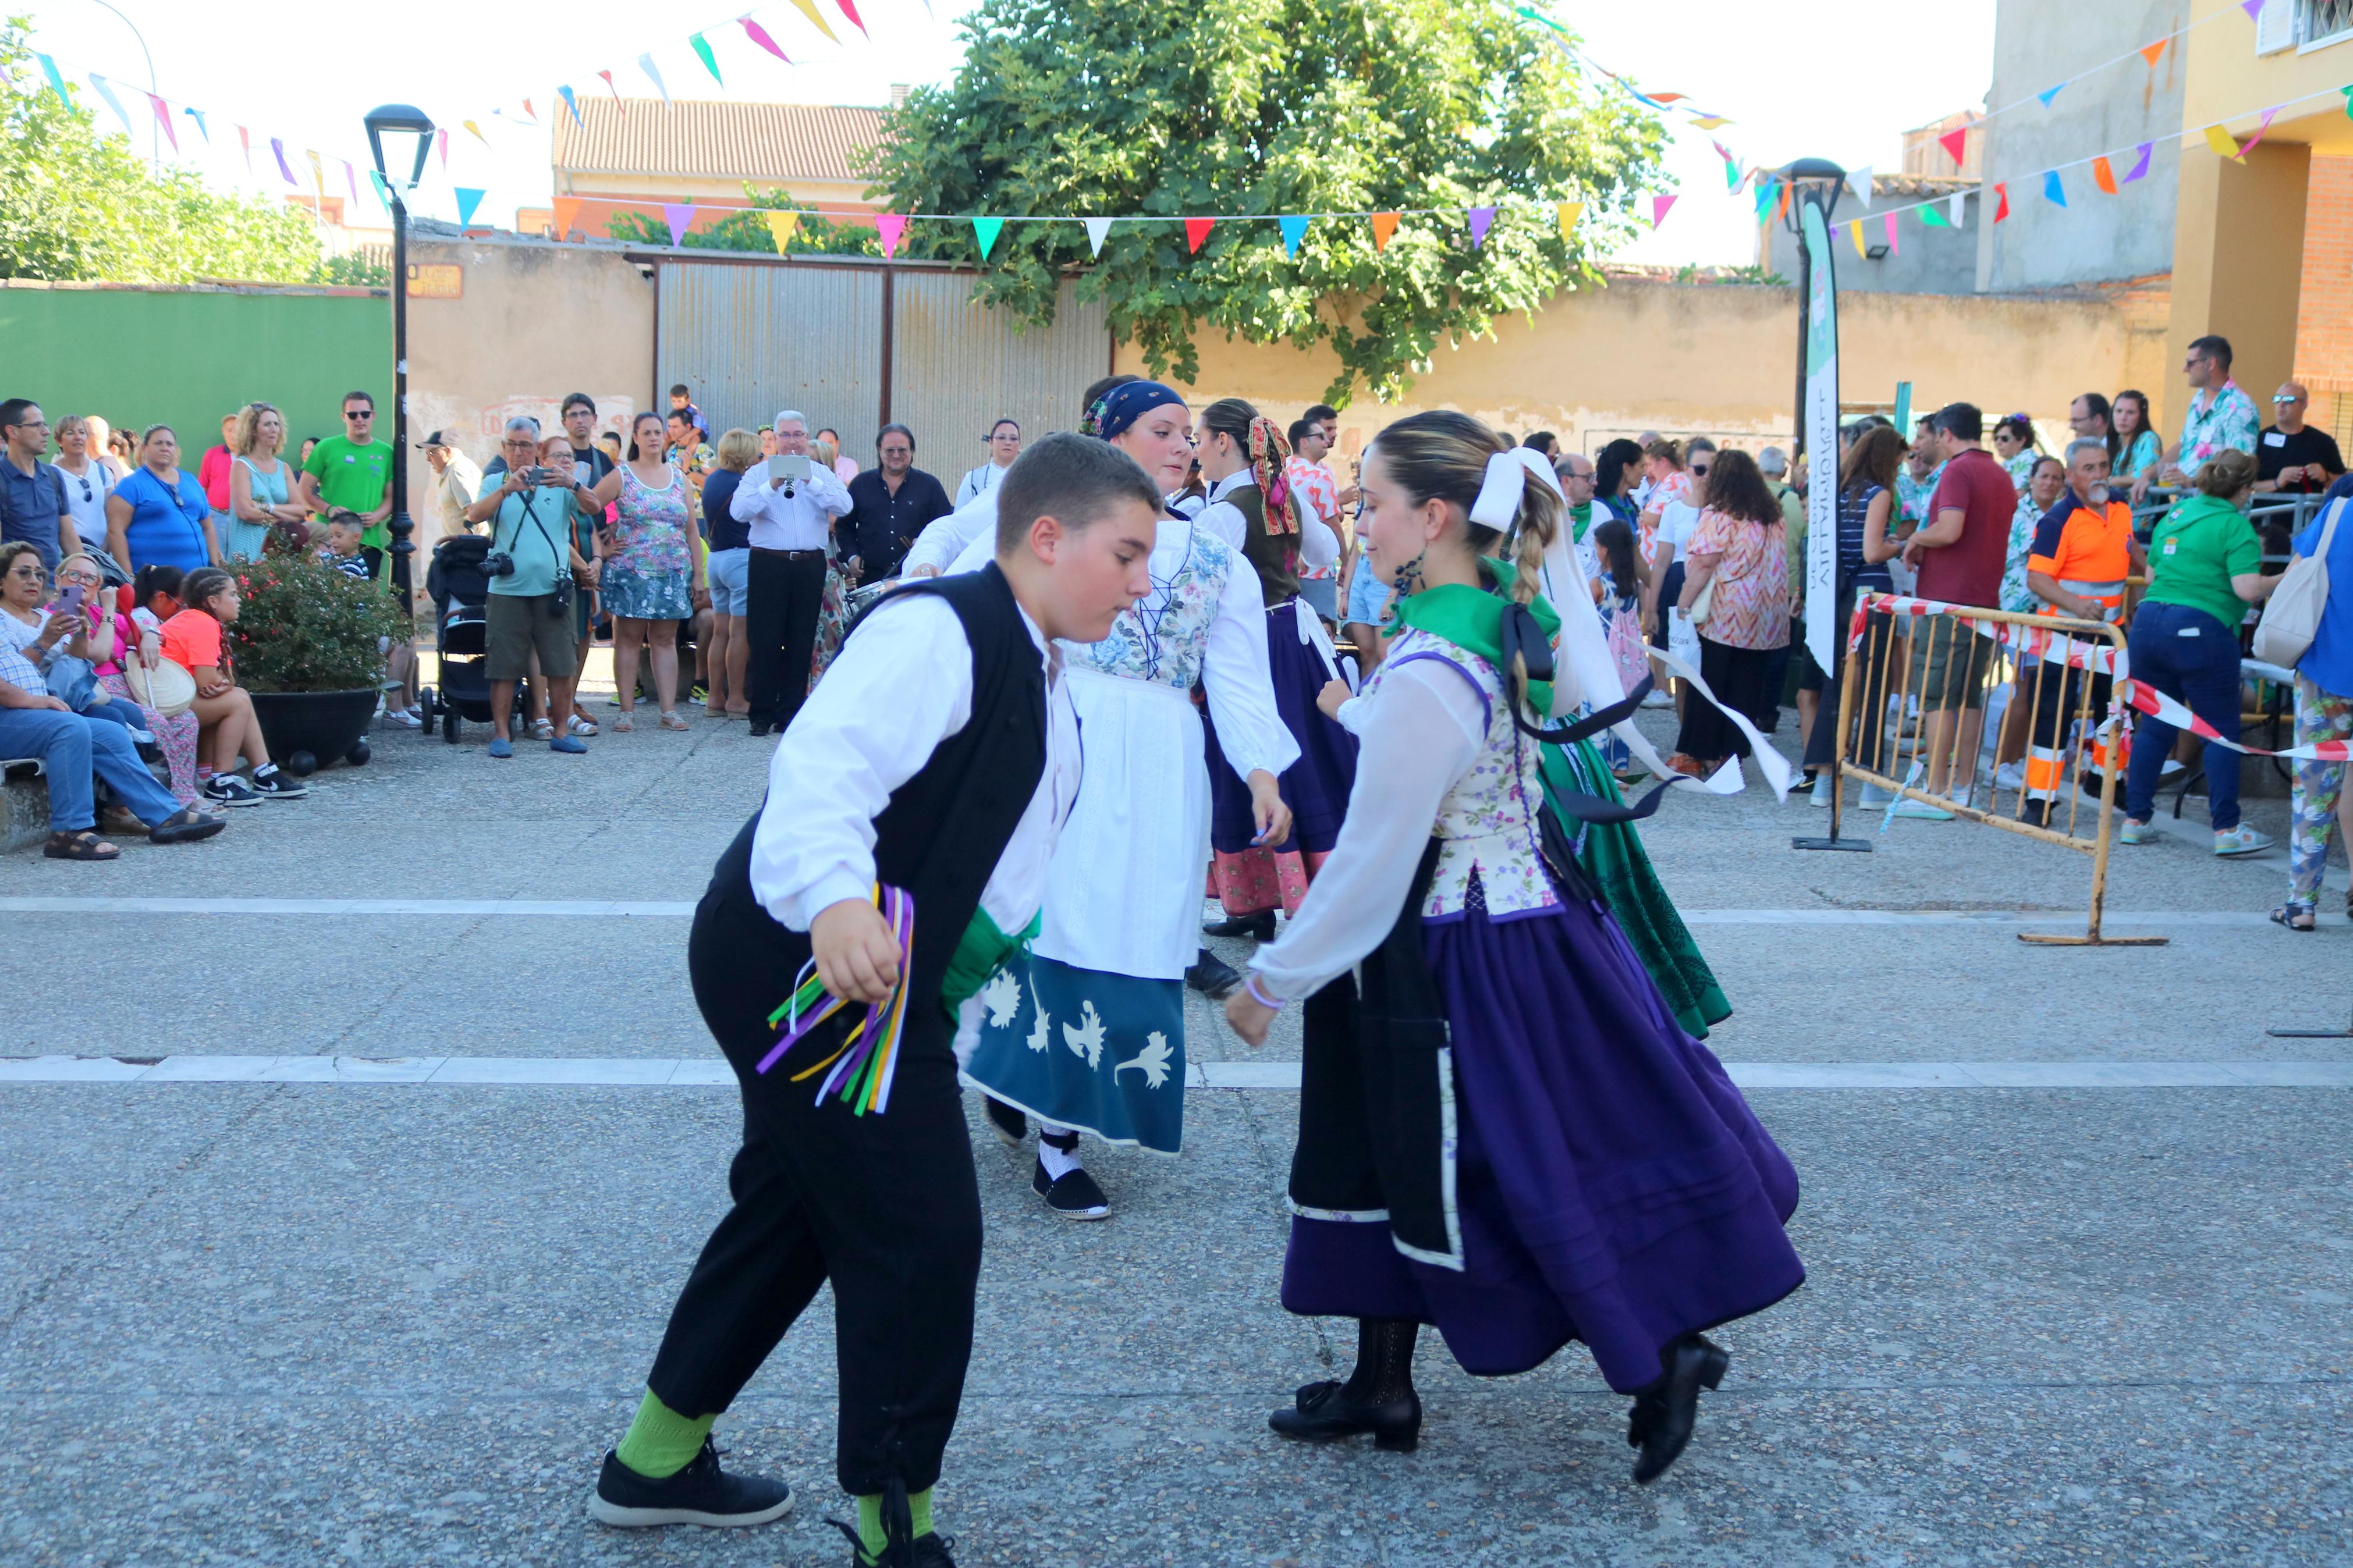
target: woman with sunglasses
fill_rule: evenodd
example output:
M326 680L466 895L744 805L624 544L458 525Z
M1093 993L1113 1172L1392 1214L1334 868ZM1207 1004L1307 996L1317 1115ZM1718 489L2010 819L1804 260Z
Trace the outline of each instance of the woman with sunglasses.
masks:
M60 419L54 432L60 450L53 464L65 479L64 491L67 510L79 541L93 547L107 538L106 503L117 483L116 475L93 447L90 421L83 416L69 415Z
M107 548L118 562L132 572L153 563L174 565L185 573L224 563L222 545L212 525L209 504L200 485L180 470L177 437L171 426L158 424L146 428L140 445L141 467L120 483L107 502Z
M259 559L272 527L283 528L297 547L307 542L303 507L295 489L292 468L280 458L286 437L282 415L269 404L255 403L245 405L236 416L230 444L233 454L229 481L229 555L237 562Z

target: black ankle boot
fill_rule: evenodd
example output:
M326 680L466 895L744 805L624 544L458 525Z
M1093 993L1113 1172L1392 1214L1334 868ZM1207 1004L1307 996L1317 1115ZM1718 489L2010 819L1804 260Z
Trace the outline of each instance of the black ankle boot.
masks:
M1325 1381L1305 1385L1297 1392L1294 1409L1274 1412L1268 1424L1277 1434L1298 1440L1325 1441L1368 1433L1374 1436L1377 1448L1409 1453L1417 1449L1422 1410L1409 1373L1419 1324L1411 1320L1360 1320L1360 1346L1356 1367L1346 1383Z
M1647 1485L1664 1473L1678 1458L1693 1435L1700 1390L1717 1388L1729 1364L1728 1352L1696 1332L1674 1341L1662 1353L1662 1377L1636 1394L1630 1420L1628 1443L1639 1450L1632 1477L1638 1485Z
M1206 923L1202 929L1206 934L1218 937L1250 937L1261 942L1272 942L1276 933L1276 921L1274 911L1269 910L1248 915L1229 917Z
M1185 977L1187 985L1215 1000L1222 1000L1242 984L1244 976L1204 948L1199 948L1195 964L1187 968Z

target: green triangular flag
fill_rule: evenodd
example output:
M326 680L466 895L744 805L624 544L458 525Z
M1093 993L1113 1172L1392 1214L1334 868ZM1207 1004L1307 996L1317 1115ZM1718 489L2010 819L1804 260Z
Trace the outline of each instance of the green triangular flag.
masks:
M691 47L712 75L716 82L723 87L723 79L716 64L712 50L702 34L697 33L691 36L689 41Z
M1925 226L1935 227L1948 227L1952 226L1948 219L1933 205L1921 206L1918 210L1918 216Z
M991 217L975 217L971 219L982 259L986 260L990 254L1003 226L1005 219Z

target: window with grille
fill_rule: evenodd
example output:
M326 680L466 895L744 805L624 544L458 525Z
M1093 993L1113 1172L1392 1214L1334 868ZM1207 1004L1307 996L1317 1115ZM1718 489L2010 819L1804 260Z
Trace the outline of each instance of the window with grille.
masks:
M2268 0L2258 21L2258 51L2286 47L2290 42L2301 47L2333 41L2353 32L2353 0L2294 0L2292 5ZM2283 25L2292 22L2292 37L2272 43L2264 37L2271 29L2274 12L2280 13Z

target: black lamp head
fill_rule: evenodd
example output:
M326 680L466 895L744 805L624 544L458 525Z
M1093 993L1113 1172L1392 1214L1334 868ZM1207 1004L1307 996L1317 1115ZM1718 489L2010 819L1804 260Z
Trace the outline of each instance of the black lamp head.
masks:
M413 190L422 178L436 126L425 111L407 104L386 104L371 110L364 118L376 172L396 193ZM404 161L409 164L405 178L394 172ZM400 154L410 152L413 142L413 157L405 160ZM387 138L391 143L391 159L387 162Z

